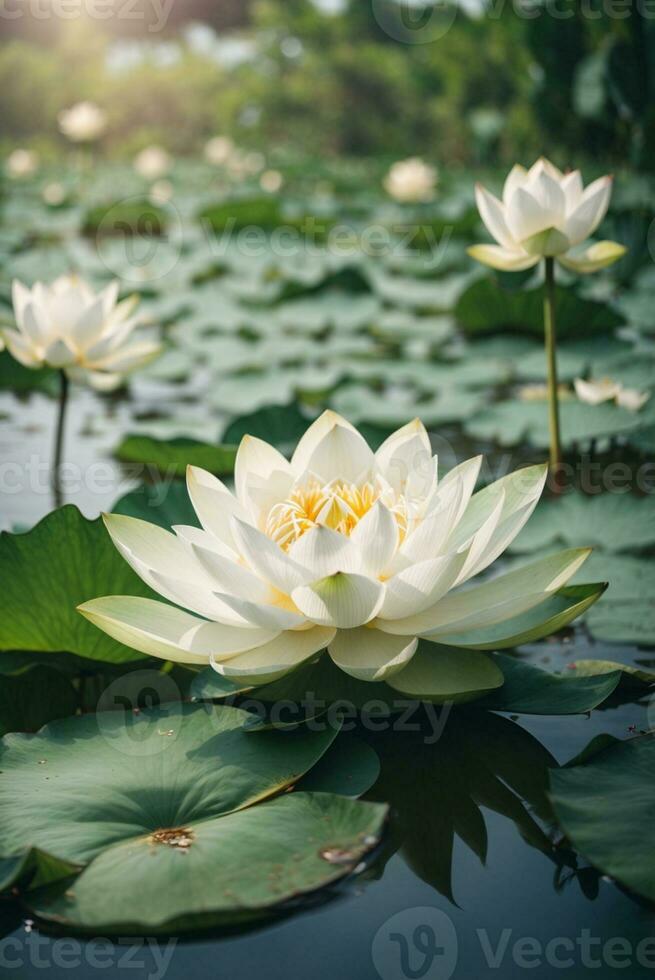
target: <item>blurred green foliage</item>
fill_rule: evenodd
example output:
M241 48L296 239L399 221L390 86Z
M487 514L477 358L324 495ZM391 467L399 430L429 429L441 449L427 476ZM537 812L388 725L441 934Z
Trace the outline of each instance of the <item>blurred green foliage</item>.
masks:
M400 0L345 1L328 13L317 0L254 0L242 8L234 33L202 31L171 17L165 32L143 25L141 38L118 39L120 24L78 19L18 35L0 44L0 110L6 147L27 143L54 152L65 147L55 122L59 109L86 97L107 108L111 120L102 148L113 155L127 154L155 140L176 153L196 151L215 132L228 134L244 145L318 157L332 154L394 158L419 153L448 165L501 164L534 157L543 150L565 164L582 155L651 169L655 83L655 24L635 5L604 0L533 0L481 0L476 14L440 3L433 24L429 8L425 14L426 27L403 33ZM231 44L244 48L239 58L225 50ZM234 28L233 15L224 26Z

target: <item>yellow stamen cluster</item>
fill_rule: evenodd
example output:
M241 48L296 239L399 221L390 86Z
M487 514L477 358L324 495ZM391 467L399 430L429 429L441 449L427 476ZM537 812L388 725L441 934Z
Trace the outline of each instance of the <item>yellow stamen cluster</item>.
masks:
M387 488L382 488L376 483L368 482L358 485L342 482L323 485L314 480L292 491L289 497L271 508L266 523L266 534L286 550L307 531L319 525L323 525L347 536L380 498L387 505L396 518L401 540L407 531L407 509L405 497L392 495Z

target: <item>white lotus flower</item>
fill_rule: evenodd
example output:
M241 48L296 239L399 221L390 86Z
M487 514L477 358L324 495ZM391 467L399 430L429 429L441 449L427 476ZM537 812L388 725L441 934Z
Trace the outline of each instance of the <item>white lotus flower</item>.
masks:
M117 304L119 285L116 281L96 295L84 279L68 274L57 279L49 287L39 282L30 289L14 280L12 293L17 329L4 329L1 334L11 354L24 366L37 369L45 365L64 370L69 379L86 383L99 390L111 390L119 385L124 375L144 365L160 352L160 344L152 341L132 340L130 335L143 319L134 313L138 301L135 296Z
M66 189L62 183L54 181L45 185L42 191L42 197L44 202L50 206L56 207L64 203L66 199Z
M221 674L236 681L256 685L278 678L326 648L335 664L349 675L369 682L390 676L407 666L421 637L451 645L471 646L470 633L519 617L545 601L569 581L588 555L588 548L567 551L469 588L468 581L492 564L524 526L539 499L546 477L546 466L524 468L473 495L482 458L470 459L439 480L427 433L418 419L398 430L374 453L353 425L329 410L310 426L289 461L266 442L246 435L239 448L235 468L235 494L209 473L190 466L186 485L202 528L177 525L171 533L150 523L116 514L104 518L115 545L140 577L174 606L140 597L111 596L88 601L78 608L92 622L119 641L146 654L184 663L211 665ZM494 647L503 646L502 628L494 637Z
M587 381L581 378L575 378L574 383L575 392L579 400L590 405L596 405L609 401L613 401L619 406L635 412L640 410L650 398L650 392L641 392L635 389L625 389L621 383L608 378Z
M220 166L224 164L229 160L233 153L235 148L233 141L229 137L217 136L210 139L206 144L204 150L205 157L209 163L216 166Z
M393 163L383 183L388 195L401 202L412 203L426 202L432 199L438 177L436 169L417 157L415 157Z
M585 248L579 248L597 228L606 214L611 194L612 180L609 176L599 178L584 189L579 170L565 174L543 157L528 170L519 165L514 166L504 183L502 202L478 183L476 187L476 199L481 218L498 245L479 244L469 248L469 254L480 262L500 270L517 271L531 268L543 257L555 257L562 265L581 273L592 272L611 264L625 253L625 247L610 241L596 242Z
M39 164L39 158L37 153L31 150L19 148L13 151L6 160L5 166L5 170L8 176L13 179L22 179L32 176L37 172Z
M74 142L90 142L99 138L105 131L107 124L107 115L105 111L94 103L86 100L59 112L58 119L60 131L70 140Z
M268 193L276 193L282 188L284 181L282 174L276 170L267 170L262 173L259 181L261 189Z
M168 173L170 169L172 161L168 152L162 147L154 145L145 148L138 153L134 160L134 168L138 174L148 181L154 181Z

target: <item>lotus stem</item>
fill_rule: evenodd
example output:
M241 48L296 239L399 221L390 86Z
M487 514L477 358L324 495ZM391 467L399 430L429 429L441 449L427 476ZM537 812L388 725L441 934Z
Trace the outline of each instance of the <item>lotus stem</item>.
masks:
M548 399L549 407L550 461L550 472L556 477L561 465L562 456L561 452L557 365L556 351L555 290L555 274L553 257L545 257L544 325L547 366Z
M63 505L63 495L61 483L61 469L63 450L66 412L68 401L69 381L63 369L60 373L60 388L58 402L58 411L55 435L52 477L52 487L55 509Z

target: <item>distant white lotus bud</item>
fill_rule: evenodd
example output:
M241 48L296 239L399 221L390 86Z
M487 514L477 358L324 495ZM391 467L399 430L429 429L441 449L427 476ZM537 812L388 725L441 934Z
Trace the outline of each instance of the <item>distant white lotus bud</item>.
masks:
M43 201L50 206L56 207L62 204L66 198L66 191L64 186L59 182L50 182L43 188L42 195Z
M160 146L152 145L140 151L134 159L134 168L138 174L148 181L154 181L168 173L171 167L172 160L168 152Z
M5 166L5 170L8 176L13 179L20 179L29 177L34 175L38 169L39 163L39 157L35 151L20 148L13 151L6 160Z
M431 200L433 196L438 177L436 169L426 163L422 159L415 157L394 163L390 169L384 181L384 187L389 195L400 202L413 203L425 202Z
M105 111L94 103L86 100L59 112L58 121L61 132L70 140L74 142L90 142L99 138L105 131L107 124L107 115Z
M235 148L233 141L229 137L217 136L210 139L206 144L204 150L204 154L207 161L213 165L218 166L224 165L229 159L233 153Z
M117 303L119 284L114 282L96 294L84 280L73 275L59 277L50 286L38 282L30 289L14 280L12 292L16 329L3 329L2 336L11 355L26 367L35 369L46 366L64 370L70 379L88 384L98 390L111 390L120 384L124 375L140 368L160 352L161 345L156 341L130 339L134 329L145 321L134 312L138 301L135 297Z
M269 193L275 193L279 191L283 184L283 178L280 172L273 170L267 170L260 176L260 187L265 191Z
M592 272L611 264L625 253L625 247L615 242L601 241L584 248L579 248L599 226L607 211L611 194L612 180L609 176L601 177L584 188L579 170L563 173L545 158L541 158L528 170L518 164L513 167L505 182L501 201L479 184L476 188L476 200L482 221L498 244L473 246L468 251L473 258L494 268L507 271L519 271L534 267L542 257L555 257L564 266L580 273Z
M579 400L590 405L597 405L607 401L615 400L621 391L621 385L609 378L586 381L577 377L574 381L574 386L576 394Z

